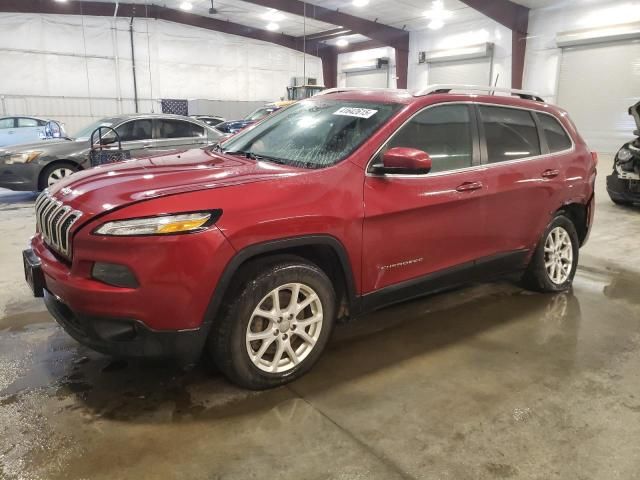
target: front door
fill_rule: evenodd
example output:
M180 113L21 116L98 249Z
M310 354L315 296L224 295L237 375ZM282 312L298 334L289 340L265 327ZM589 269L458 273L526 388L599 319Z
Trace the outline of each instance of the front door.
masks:
M433 168L428 174L414 175L367 175L364 188L363 277L364 294L386 287L457 267L463 270L476 259L485 255L490 248L485 238L485 224L486 210L484 202L487 190L484 168L480 166L479 147L474 114L471 105L462 103L438 105L424 109L401 127L389 140L373 163L381 164L383 152L392 147L410 147L425 151L432 157Z
M152 119L136 119L124 123L115 128L116 132L118 133L123 150L129 151L132 158L137 158L152 155L154 145L152 123Z

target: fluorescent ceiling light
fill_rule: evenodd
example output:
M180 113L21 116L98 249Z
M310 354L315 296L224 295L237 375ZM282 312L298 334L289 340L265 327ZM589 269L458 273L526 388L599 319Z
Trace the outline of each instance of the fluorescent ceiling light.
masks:
M66 0L55 0L56 2L61 3L65 3L68 1Z
M284 20L286 17L283 13L275 9L271 8L268 11L260 15L262 19L263 19L270 22L278 22Z
M352 4L357 7L361 7L366 6L369 2L369 0L353 0Z
M193 6L191 2L186 2L186 1L181 3L179 8L185 11L189 11L192 10Z
M341 47L345 47L349 45L349 44L348 40L344 38L341 38L336 41L336 46Z
M266 29L270 31L276 31L280 28L278 24L274 22L273 22L266 24Z
M435 0L432 4L432 8L422 14L431 21L428 25L429 28L435 30L442 28L444 25L444 21L452 16L452 12L445 9L442 0Z

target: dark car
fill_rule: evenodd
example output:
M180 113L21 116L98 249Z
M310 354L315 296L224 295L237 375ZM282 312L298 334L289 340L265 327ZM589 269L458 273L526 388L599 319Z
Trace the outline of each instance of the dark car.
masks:
M596 160L564 111L549 105L531 93L507 90L519 97L449 93L440 86L411 94L402 90L330 92L301 102L214 147L192 150L183 154L125 162L81 172L43 192L35 203L37 231L24 255L25 277L37 296L43 296L48 309L69 334L90 348L120 357L175 357L186 363L194 362L206 348L220 370L236 383L251 388L268 388L291 381L310 369L325 347L337 318L354 317L383 306L461 284L519 272L530 288L547 293L569 290L578 265L579 247L586 242L593 215ZM476 87L489 93L496 87Z
M74 172L91 167L89 156L90 151L89 138L91 134L97 127L104 126L113 128L119 135L124 150L130 151L132 157L141 157L189 149L216 143L223 135L201 121L182 116L161 114L139 114L105 118L85 127L72 138L18 145L0 150L0 187L16 190L31 191L42 190Z
M239 120L233 120L224 122L217 125L216 129L226 134L234 134L238 132L278 110L294 103L293 101L281 101L268 104L256 110L243 119Z
M214 127L226 121L223 117L210 115L193 115L190 117L196 119L205 123L211 127Z
M610 197L613 202L620 205L630 205L634 203L640 203L640 101L628 109L629 113L635 120L637 128L633 133L637 138L623 145L616 155L612 174L607 177L607 190Z

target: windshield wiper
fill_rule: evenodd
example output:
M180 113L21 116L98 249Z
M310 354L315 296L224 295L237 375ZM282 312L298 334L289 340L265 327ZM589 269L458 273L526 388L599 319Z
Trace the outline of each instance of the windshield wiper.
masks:
M236 151L229 151L223 151L223 153L230 155L242 155L246 158L258 161L264 159L265 157L260 156L255 154L255 153L248 151L244 151L240 150Z

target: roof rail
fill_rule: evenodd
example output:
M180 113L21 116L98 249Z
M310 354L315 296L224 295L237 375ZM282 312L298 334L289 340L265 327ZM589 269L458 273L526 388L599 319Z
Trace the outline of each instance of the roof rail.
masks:
M497 92L507 93L524 99L544 102L544 99L538 94L534 92L502 87L454 84L437 84L426 87L413 93L414 96L423 96L431 94L444 93L449 93L453 90L460 91L476 91L487 92L491 95L493 95Z
M382 91L399 92L403 92L408 93L407 89L398 89L379 87L339 87L333 88L326 89L315 94L314 96L345 92L354 91Z

